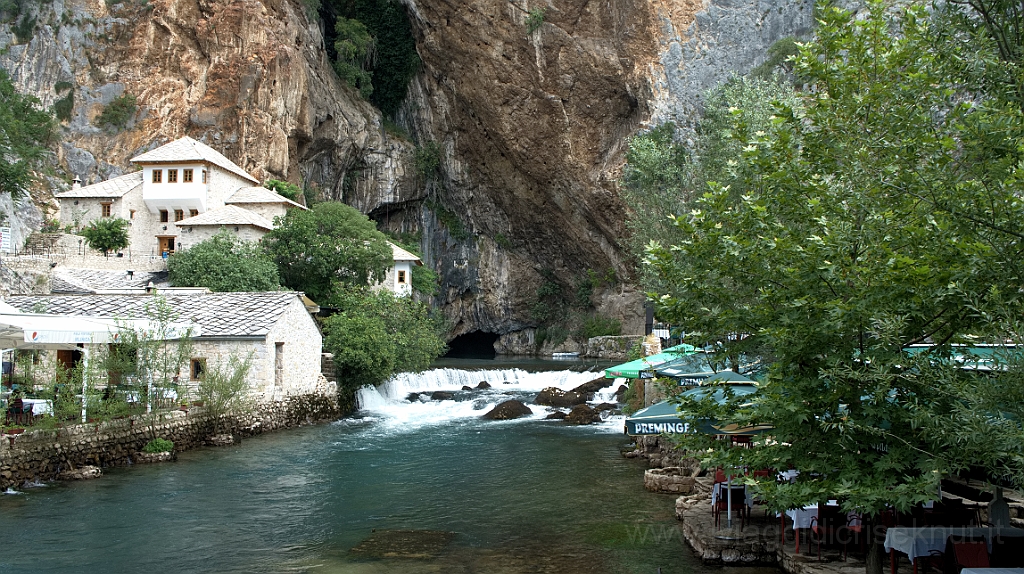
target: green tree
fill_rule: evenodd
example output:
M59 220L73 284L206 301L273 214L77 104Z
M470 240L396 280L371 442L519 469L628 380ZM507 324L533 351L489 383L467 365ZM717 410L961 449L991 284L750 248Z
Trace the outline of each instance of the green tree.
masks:
M241 240L226 230L221 230L216 235L185 250L172 254L167 262L170 281L176 286L206 287L215 292L271 291L280 289L278 270L275 263L258 244Z
M203 407L208 415L213 419L214 434L230 430L228 418L232 414L236 415L241 414L248 409L252 402L252 398L247 392L249 387L248 376L252 366L253 354L251 350L244 359L231 355L226 364L219 364L207 370L196 387L196 398L203 401Z
M0 68L0 193L10 193L15 197L23 196L33 180L33 172L42 168L48 155L47 150L57 139L56 123L52 115L41 108L37 98L20 94L16 91L7 72Z
M366 286L339 291L329 302L342 311L324 321L324 349L334 354L335 367L342 386L350 392L363 385L381 384L397 372L417 372L426 369L434 359L446 351L445 338L446 324L441 316L433 312L426 304L382 290L373 291Z
M286 216L277 220L278 227L263 237L263 245L277 265L282 284L292 289L303 291L316 301L325 301L342 286L362 286L383 280L392 262L392 252L384 235L377 230L374 223L354 208L338 202L322 202L307 210L290 210Z
M682 239L668 215L687 214L692 202L708 191L708 182L729 182L733 163L745 143L732 135L737 128L752 132L767 130L771 124L777 101L793 106L798 105L792 89L780 76L774 75L767 78L747 78L735 77L706 93L704 115L696 126L692 150L682 142L673 123L663 124L630 140L622 183L623 197L631 211L627 224L630 234L628 245L638 261L643 259L647 245L653 240L671 244ZM655 275L642 268L641 281L647 289L656 290L660 288ZM743 110L741 122L736 122L735 110ZM730 182L734 191L739 191L735 182Z
M292 201L298 201L298 199L302 194L302 189L298 186L289 182L274 179L270 179L263 183L263 186L268 189L274 191L280 195Z
M374 42L365 25L358 20L339 17L336 22L335 27L337 38L335 45L337 56L334 67L339 76L351 87L358 90L364 99L368 99L373 91L371 74L367 71L367 67L372 64L374 56Z
M992 395L993 380L958 369L950 358L953 343L968 343L980 336L1014 336L1006 318L1021 316L1022 172L1024 119L1007 91L966 84L947 73L957 51L921 6L890 14L876 1L862 20L834 7L822 10L817 40L801 46L794 71L814 84L800 106L780 104L767 130L751 130L742 109L734 110L731 134L741 146L734 166L674 222L680 239L669 246L651 245L648 261L668 288L655 295L661 316L708 337L727 355L764 348L771 365L756 402L732 401L723 408L682 400L691 422L708 417L739 424L772 423L772 441L757 442L755 449L732 449L694 434L683 437L688 447L712 448L710 464L801 469L800 479L793 484L759 483L758 489L771 506L782 509L838 497L846 508L873 513L890 504L901 510L934 497L940 477L981 467L993 478L1024 482L1020 420L1000 415L1010 409L1005 397L1021 396L1020 375L998 376L1003 398ZM909 354L910 344L932 343L930 353Z
M101 252L105 255L112 251L123 249L129 245L128 221L122 218L103 218L92 221L78 233L85 238L89 246Z

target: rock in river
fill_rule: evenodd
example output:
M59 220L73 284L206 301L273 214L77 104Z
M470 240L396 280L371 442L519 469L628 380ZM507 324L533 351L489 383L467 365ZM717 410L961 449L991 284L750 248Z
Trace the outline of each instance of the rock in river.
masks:
M487 389L491 388L491 385L485 381L481 381L477 386L476 388L479 389Z
M586 425L598 422L600 422L601 418L599 412L585 404L581 404L574 407L571 412L567 415L565 421L570 424L581 425Z
M455 396L455 392L449 391L435 391L431 393L430 398L432 400L436 400L440 401L447 400L453 400Z
M494 409L483 415L483 418L491 420L506 420L513 419L532 414L532 410L520 401L516 400L508 400L497 405Z
M554 387L546 387L539 393L534 402L537 404L556 407L570 407L580 404L587 402L587 395L570 391L566 392Z

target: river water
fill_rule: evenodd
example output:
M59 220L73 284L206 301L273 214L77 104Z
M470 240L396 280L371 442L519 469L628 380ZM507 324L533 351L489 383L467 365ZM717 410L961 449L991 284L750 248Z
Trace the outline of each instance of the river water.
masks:
M700 572L702 568L682 541L673 514L673 496L648 493L642 487L643 463L621 457L623 417L613 415L597 426L573 427L542 419L549 411L533 405L534 415L514 421L484 421L479 416L510 396L528 402L544 386L568 389L597 377L597 373L560 370L529 372L517 367L482 371L447 368L397 378L380 389L360 392L361 409L355 418L258 436L232 447L200 449L181 453L176 463L110 469L98 480L23 488L0 496L0 571L6 574L52 572L151 572L502 573L672 573ZM351 551L370 536L387 541L390 530L454 532L449 544L437 544L413 557L390 557ZM456 400L406 402L407 393L474 386L485 379L493 386L490 390L457 393Z

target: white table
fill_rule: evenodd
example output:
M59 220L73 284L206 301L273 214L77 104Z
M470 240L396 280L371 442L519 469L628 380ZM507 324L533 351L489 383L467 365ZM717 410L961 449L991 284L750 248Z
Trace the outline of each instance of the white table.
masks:
M952 535L978 538L984 537L991 553L993 537L1024 537L1024 530L1010 527L892 527L887 530L884 547L890 554L891 570L895 573L895 553L899 552L907 555L911 560L916 574L916 558L924 556L929 556L933 550L944 552L947 538Z
M711 499L711 504L713 508L720 497L721 496L727 496L727 483L720 483L714 483ZM744 503L749 507L753 507L753 499L751 491L745 485L732 483L732 488L738 488L742 487L744 490Z
M1024 568L963 568L960 574L1024 574Z
M52 414L52 403L50 400L42 399L30 399L26 398L22 400L24 408L27 410L30 405L32 406L32 412L33 416L48 415Z

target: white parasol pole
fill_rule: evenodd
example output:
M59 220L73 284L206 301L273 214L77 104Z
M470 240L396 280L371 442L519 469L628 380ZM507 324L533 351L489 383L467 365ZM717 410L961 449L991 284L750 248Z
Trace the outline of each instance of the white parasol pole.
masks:
M82 354L83 367L82 382L81 418L82 423L87 423L87 414L86 410L87 404L87 382L89 367L88 357L89 357L88 351L84 346L81 350Z
M731 473L727 475L727 527L731 530L731 520L732 500L731 477Z

